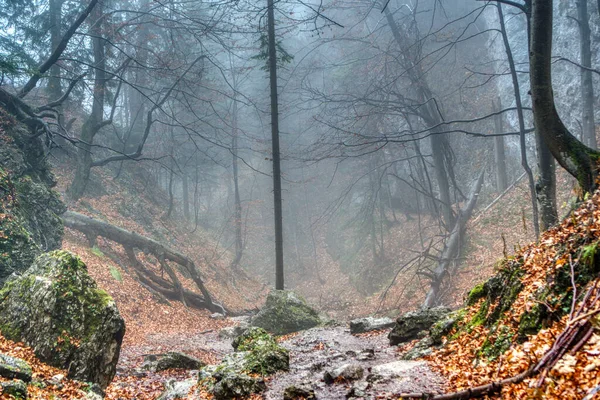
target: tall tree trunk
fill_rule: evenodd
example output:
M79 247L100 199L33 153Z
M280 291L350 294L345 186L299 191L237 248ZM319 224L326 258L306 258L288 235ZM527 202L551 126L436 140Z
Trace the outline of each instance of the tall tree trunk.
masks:
M597 174L595 163L600 154L587 147L573 136L563 123L558 114L555 106L552 88L551 69L553 1L543 0L533 0L531 30L530 67L530 78L534 117L537 131L549 148L552 154L564 169L577 179L583 191L592 191L595 187L595 178Z
M275 261L276 283L275 288L278 290L284 290L283 237L281 175L278 118L278 102L277 69L276 42L275 35L274 4L274 0L267 0L268 10L268 28L269 62L270 86L272 138L273 174L274 206L275 246Z
M49 0L49 8L51 44L51 52L57 48L61 40L62 36L61 28L62 24L62 10L63 0ZM61 69L57 62L50 69L50 73L47 90L51 100L59 99L62 95L61 82Z
M593 149L598 149L595 132L594 113L594 95L592 75L591 69L580 69L580 75L582 99L582 125L583 129L582 140L585 145ZM577 0L577 4L580 40L580 64L587 68L592 68L591 55L591 45L588 7L587 0Z
M498 192L503 193L508 186L507 179L506 162L504 138L503 136L496 136L494 139L494 150L496 173L496 184ZM502 116L499 114L494 116L495 133L500 135L503 131ZM494 112L498 113L502 110L501 99L498 97L496 101L493 105Z
M537 200L539 205L541 228L544 231L555 225L558 221L558 216L556 202L556 168L554 158L551 153L540 134L536 133L536 141L538 165L539 174L536 186L536 190Z
M520 143L521 164L528 178L532 208L534 231L537 240L540 234L539 221L539 216L536 197L535 183L533 173L528 163L527 156L525 134L525 126L520 88L514 60L509 40L508 39L501 2L496 2L501 31L511 75L517 111L520 136L519 135ZM529 27L530 21L529 16L527 16L527 23Z
M90 14L91 20L91 27L90 31L94 57L94 78L93 101L91 114L86 120L82 128L79 147L77 153L77 166L74 178L68 190L68 196L75 201L82 197L88 184L92 165L92 146L95 136L99 130L103 119L103 113L106 84L106 77L105 70L106 66L105 55L105 40L102 36L102 28L104 16L103 11L104 4L100 1Z
M232 80L234 92L232 103L232 144L231 148L232 156L232 162L234 194L234 205L235 247L235 256L232 265L235 269L239 264L243 254L242 218L242 212L241 199L239 185L238 143L239 138L238 125L238 110L237 93L238 89L236 72L232 57L230 56L229 60L232 71Z

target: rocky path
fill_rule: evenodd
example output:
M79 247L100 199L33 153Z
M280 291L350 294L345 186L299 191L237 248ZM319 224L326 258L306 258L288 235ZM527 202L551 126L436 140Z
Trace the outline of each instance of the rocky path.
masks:
M285 389L295 385L298 389L313 391L318 399L340 399L353 398L376 399L393 398L395 394L410 392L443 392L444 380L430 369L424 361L403 361L399 359L396 347L388 345L387 331L356 336L351 334L347 326L313 328L288 337L280 344L290 351L290 370L267 378L267 389L262 395L267 399L283 400ZM183 352L203 359L212 363L233 351L231 339L219 337L217 331L192 333L175 337L155 337L156 345L134 348L124 348L118 371L123 375L135 374L143 379L140 375L150 374L139 369L142 354L155 353L174 350ZM326 383L327 377L334 382ZM186 376L194 376L189 371Z

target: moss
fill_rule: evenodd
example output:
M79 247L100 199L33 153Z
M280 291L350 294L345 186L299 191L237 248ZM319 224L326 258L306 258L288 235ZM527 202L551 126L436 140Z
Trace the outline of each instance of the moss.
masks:
M490 336L486 339L479 352L479 356L483 356L490 361L494 360L504 353L511 345L513 340L514 334L508 326L500 325L495 331L494 335Z
M467 298L466 305L469 306L473 305L481 298L485 297L487 292L486 293L485 283L481 283L473 288L469 293Z
M93 246L90 250L95 256L102 258L105 256L104 254L97 246Z

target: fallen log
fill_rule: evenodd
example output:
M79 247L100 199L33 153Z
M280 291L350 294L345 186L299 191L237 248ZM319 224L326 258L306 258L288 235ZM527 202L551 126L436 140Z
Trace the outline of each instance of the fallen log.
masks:
M224 312L224 308L220 305L213 302L210 294L204 285L195 263L187 256L162 244L155 240L102 221L72 211L68 211L62 215L65 226L82 232L91 243L95 242L96 237L100 236L118 243L122 245L133 264L139 277L146 275L143 283L171 299L187 302L197 307L209 309L214 312ZM143 252L155 256L173 281L171 282L159 277L151 271L143 267L136 258L133 249L138 249ZM182 287L177 277L166 261L171 261L182 266L189 274L202 295L202 297Z
M434 307L437 303L439 299L439 294L441 286L450 269L452 263L458 256L467 224L475 207L483 183L484 173L484 169L473 186L467 202L460 210L453 228L444 246L437 266L431 275L431 285L423 305L423 309Z

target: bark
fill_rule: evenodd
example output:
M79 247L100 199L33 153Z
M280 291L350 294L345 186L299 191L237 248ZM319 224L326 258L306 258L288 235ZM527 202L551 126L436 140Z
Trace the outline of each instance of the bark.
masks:
M190 217L189 198L189 192L188 177L184 170L182 178L183 204L183 210L186 221L188 221Z
M268 10L268 31L269 53L270 92L271 104L271 116L273 171L274 206L275 244L275 260L276 290L284 290L283 239L282 210L281 174L280 163L278 104L277 67L274 10L274 0L267 0Z
M444 280L449 273L451 265L456 259L460 251L466 229L466 226L477 203L478 197L483 183L484 175L483 170L474 184L467 201L460 211L457 217L456 222L444 246L437 267L433 273L431 285L424 302L421 308L425 309L436 306L439 300L441 286Z
M62 8L63 0L50 0L49 6L51 45L51 50L52 52L56 50L60 44L61 38L62 14ZM61 81L61 67L55 62L50 69L50 75L48 81L48 85L47 89L50 99L57 99L62 96Z
M534 0L532 9L530 62L531 92L536 129L552 154L563 168L577 179L583 191L594 191L597 172L596 162L599 154L576 139L564 125L558 114L555 106L552 88L551 69L553 2L546 0Z
M582 140L585 145L593 149L597 149L597 144L595 132L594 113L594 94L591 67L592 69L591 40L591 35L587 0L577 0L577 5L580 39L580 63L584 68L580 69L580 77L582 101L582 128L583 126Z
M82 197L87 186L92 166L92 144L96 135L102 126L106 86L106 77L105 40L102 36L102 27L104 18L103 11L103 4L101 1L93 10L91 16L91 26L90 30L94 59L94 80L92 112L83 125L77 153L77 166L74 178L68 190L68 194L69 198L76 201Z
M543 232L558 223L558 215L556 203L556 168L554 158L551 153L540 134L536 132L536 141L538 165L539 174L535 189L536 189L536 195L539 206L540 220L540 227Z
M496 185L498 192L502 192L507 189L508 184L507 179L506 162L504 138L503 136L496 136L494 139L494 151L496 171ZM498 135L503 132L502 116L499 114L494 117L495 130ZM499 97L496 102L493 104L494 112L498 112L503 108Z
M243 251L242 220L242 210L239 186L239 175L238 152L238 124L237 81L234 67L231 57L229 62L232 64L234 96L232 107L233 130L232 141L232 163L234 191L234 213L235 235L235 257L232 263L233 268L237 267L242 259Z
M160 262L171 261L180 265L189 273L196 286L202 294L206 308L212 311L222 311L222 306L212 302L211 296L200 277L198 270L194 262L190 258L179 252L165 246L154 240L126 230L102 221L96 220L90 217L71 211L67 211L63 216L65 226L79 231L90 237L100 236L123 245L126 250L137 248L145 253L154 255ZM178 289L176 283L168 283L176 293L179 299L182 291ZM140 265L134 265L135 268L141 268ZM131 253L128 253L131 260ZM161 293L166 294L163 290Z
M502 36L509 64L516 104L519 126L519 130L520 134L519 138L520 144L521 164L524 170L527 175L532 205L533 222L536 239L538 239L540 234L539 221L539 216L536 197L535 183L533 173L528 163L526 150L525 131L525 126L521 96L517 73L511 47L507 36L503 12L501 2L496 3L498 13ZM527 14L527 21L528 27L530 22L529 16Z

